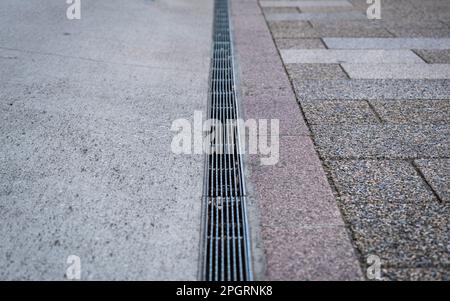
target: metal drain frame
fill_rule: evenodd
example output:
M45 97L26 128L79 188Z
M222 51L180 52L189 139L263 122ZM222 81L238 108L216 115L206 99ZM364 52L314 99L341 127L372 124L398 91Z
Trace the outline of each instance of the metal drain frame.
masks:
M227 130L224 126L225 132L220 143L211 141L210 150L215 149L219 146L222 150L233 148L233 153L212 154L206 154L204 164L204 182L202 204L202 223L199 279L210 281L252 281L253 277L249 225L248 224L243 158L240 152L239 127L233 127L234 140L231 145L228 140ZM207 110L209 119L218 119L222 121L239 118L239 105L236 90L236 82L233 40L231 29L229 0L214 0L214 12L208 98Z

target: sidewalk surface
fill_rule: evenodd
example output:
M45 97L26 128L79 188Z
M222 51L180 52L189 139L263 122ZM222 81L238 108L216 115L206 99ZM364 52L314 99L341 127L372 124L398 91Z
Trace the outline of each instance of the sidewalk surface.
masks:
M259 195L262 224L261 236L266 259L265 276L272 279L354 279L358 276L346 244L349 239L364 276L368 265L365 260L372 254L380 258L383 279L402 280L448 280L450 275L449 239L450 189L450 2L446 0L381 0L381 20L368 20L365 13L368 6L365 0L302 1L234 0L235 33L240 62L244 106L247 116L263 116L267 118L280 118L282 135L280 143L282 162L278 169L249 168L256 195ZM332 201L325 201L323 183L320 172L323 168L334 195ZM309 139L305 136L311 137L322 166L312 164L317 153L310 153ZM295 108L292 104L291 86L295 92L298 104ZM348 236L341 234L340 218L344 221ZM292 85L286 86L284 68ZM323 275L316 274L318 266L327 272ZM337 219L334 207L337 202L340 213ZM283 152L288 163L283 163Z
M449 280L450 154L450 0L381 0L381 20L367 20L365 0L229 0L243 118L280 119L280 160L275 166L262 166L258 157L245 157L255 274L258 280L367 280L368 256L375 255L380 259L382 280ZM0 4L0 225L0 279L64 280L69 254L81 257L81 280L196 280L198 271L203 173L203 155L175 155L171 149L173 120L180 118L192 119L195 110L206 110L214 0L81 0L81 20L67 20L65 0L42 1L2 0Z
M195 280L197 275L203 168L203 156L178 156L172 153L170 145L174 133L169 130L173 121L178 118L191 118L195 110L205 110L206 106L212 21L212 0L191 1L179 0L155 1L81 0L81 20L67 20L66 15L67 1L30 1L2 0L0 6L0 207L0 279L22 279L63 280L68 266L65 261L70 254L81 258L81 279Z

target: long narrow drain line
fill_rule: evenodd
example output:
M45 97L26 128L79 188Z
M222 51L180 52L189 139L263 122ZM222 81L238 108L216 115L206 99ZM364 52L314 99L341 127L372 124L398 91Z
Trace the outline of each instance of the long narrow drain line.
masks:
M240 281L253 280L252 272L248 223L247 219L246 198L242 158L239 152L239 128L226 126L227 121L239 119L235 85L233 47L231 38L228 0L215 0L213 38L213 50L211 62L208 109L208 118L217 121L211 127L211 134L214 130L214 138L210 143L210 154L206 155L203 206L203 239L201 276L202 280L217 281ZM222 130L218 136L217 123L222 123Z

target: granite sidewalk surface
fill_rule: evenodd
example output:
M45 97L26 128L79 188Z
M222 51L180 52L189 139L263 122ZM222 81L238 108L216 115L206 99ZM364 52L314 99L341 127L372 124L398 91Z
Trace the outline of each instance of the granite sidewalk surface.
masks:
M279 118L282 131L280 141L281 161L276 167L268 168L260 166L250 158L249 175L260 210L262 228L261 235L266 257L265 275L270 279L355 279L365 276L368 256L375 255L380 258L382 270L381 277L385 280L448 280L450 273L449 240L450 188L450 2L443 0L421 1L417 0L381 1L381 20L368 20L365 14L367 7L366 0L302 1L233 0L235 42L240 64L244 111L247 117Z

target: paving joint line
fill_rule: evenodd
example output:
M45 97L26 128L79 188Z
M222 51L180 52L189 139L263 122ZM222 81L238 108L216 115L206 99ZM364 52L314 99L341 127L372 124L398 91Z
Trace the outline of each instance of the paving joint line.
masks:
M409 160L409 161L418 174L422 179L426 185L433 194L437 200L440 204L445 204L445 203L441 198L437 192L433 187L429 181L428 181L423 173L419 167L414 161L415 160Z
M430 62L426 60L423 56L418 53L417 49L409 49L426 63L429 64L430 64Z
M379 114L376 110L372 103L368 100L365 100L369 107L373 112L375 116L378 120L381 123L385 123Z

